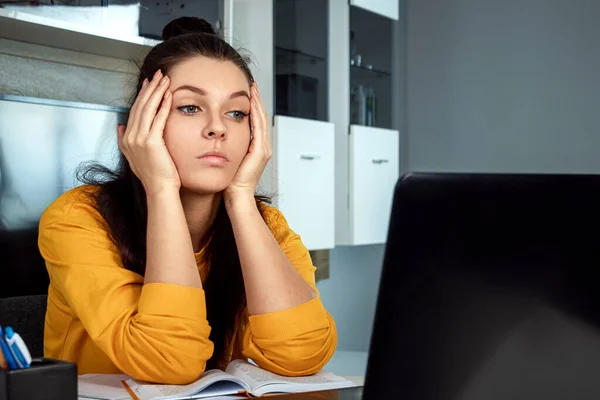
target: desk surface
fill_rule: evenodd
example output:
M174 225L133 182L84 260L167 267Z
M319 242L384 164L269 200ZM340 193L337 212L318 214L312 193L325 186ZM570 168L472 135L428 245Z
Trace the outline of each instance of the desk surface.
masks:
M364 377L362 376L344 376L344 378L349 380L359 386L363 386L364 384Z
M313 392L292 394L280 395L273 397L273 399L290 400L302 400L306 399L309 400L313 399L328 400L362 400L363 387L354 387L352 388L346 388L342 389Z
M327 400L329 398L339 400L360 400L362 396L362 387L364 384L364 377L360 376L344 376L344 378L349 380L356 384L359 387L336 390L325 391L310 393L304 393L298 394L277 396L278 400L280 398L287 400L306 399L318 398ZM90 399L80 397L79 400L88 400ZM245 396L240 396L244 399L248 397Z

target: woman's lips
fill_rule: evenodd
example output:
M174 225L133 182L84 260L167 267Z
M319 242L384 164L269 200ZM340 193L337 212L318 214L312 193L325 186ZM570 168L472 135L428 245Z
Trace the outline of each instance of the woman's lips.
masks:
M216 151L211 151L201 155L199 158L200 161L210 166L223 166L230 161L227 158L223 153Z

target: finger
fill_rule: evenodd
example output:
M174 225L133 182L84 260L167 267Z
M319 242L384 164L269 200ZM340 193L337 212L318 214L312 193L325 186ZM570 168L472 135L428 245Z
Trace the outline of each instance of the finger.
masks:
M261 100L256 86L253 86L251 99L252 101L252 112L254 117L253 122L254 126L256 130L264 130L265 125L264 122L265 122L262 115L261 106Z
M252 123L253 131L253 139L251 143L251 148L254 149L258 147L262 146L263 140L264 130L262 126L262 122L260 116L260 111L258 107L258 103L255 96L251 96L251 110L250 114Z
M169 77L164 76L159 83L145 104L143 110L141 110L139 130L138 135L142 135L142 137L138 137L138 140L147 139L148 136L152 127L152 124L156 116L162 99L169 86Z
M151 81L147 83L137 96L134 113L132 113L133 119L130 125L130 130L132 134L128 139L130 143L133 143L136 139L141 130L140 128L142 121L146 105L158 86L163 76L161 70L157 70Z
M118 138L118 145L122 152L124 149L124 138L126 130L126 126L119 123L117 128Z
M140 113L143 109L146 103L158 85L163 76L160 69L155 72L152 78L143 80L142 87L140 91L137 96L135 104L135 108L137 112L136 114L139 118Z
M141 97L147 90L147 89L149 82L147 78L145 78L137 95L135 100L130 109L130 121L128 121L128 125L132 125L131 122L132 122L131 118L139 108L139 105L141 101Z
M147 91L147 87L149 82L147 78L145 78L142 83L140 90L137 94L136 98L130 109L132 112L137 109L140 102L141 96Z
M130 110L127 126L129 128L123 138L124 142L129 142L133 143L135 141L135 137L137 133L137 128L139 124L139 117L141 106L141 104L144 100L145 93L147 92L150 85L150 81L146 77L142 83L142 86L136 97L136 99L133 104Z
M162 138L167 120L170 113L171 106L172 102L172 94L168 89L163 96L162 103L159 110L154 119L151 130L148 137L148 140Z
M118 138L124 142L127 140L130 135L130 133L127 129L127 127L132 127L136 118L136 111L138 107L139 97L139 93L129 111L127 123L121 135L123 137ZM142 84L142 89L143 91L148 82L146 78ZM122 124L117 124L120 126ZM118 130L119 133L119 127Z
M146 85L146 86L142 88L138 94L137 101L139 108L143 108L144 105L150 97L158 85L163 76L162 72L159 68L155 73Z
M258 111L259 116L264 135L267 137L269 136L269 126L267 114L261 99L259 91L257 86L255 86L255 92L256 100Z
M261 119L265 128L268 124L268 117L266 111L266 110L262 101L258 87L258 86L255 82L255 91L257 100L257 104L259 108L260 112Z
M258 113L261 125L261 131L260 135L262 136L261 140L261 144L267 157L270 157L271 153L271 145L269 135L269 127L267 114L263 104L261 100L257 85L254 87L255 93L255 98L256 106L258 109Z

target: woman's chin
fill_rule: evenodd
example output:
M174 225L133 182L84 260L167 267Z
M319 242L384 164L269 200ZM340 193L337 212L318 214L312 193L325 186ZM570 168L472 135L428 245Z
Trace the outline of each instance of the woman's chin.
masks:
M188 182L182 181L182 188L186 191L191 192L198 195L212 195L220 193L226 189L231 182L226 182L213 181L209 182L205 181L200 182L198 181L192 182Z

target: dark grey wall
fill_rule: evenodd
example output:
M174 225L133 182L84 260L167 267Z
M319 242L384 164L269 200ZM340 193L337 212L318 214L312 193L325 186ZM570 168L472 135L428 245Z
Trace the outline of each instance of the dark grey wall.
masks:
M451 170L525 172L600 172L600 22L600 1L594 0L408 0L407 5L407 73L408 161L410 170Z

